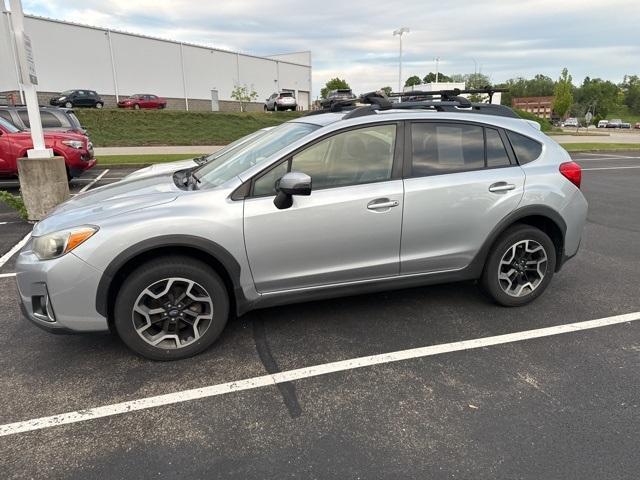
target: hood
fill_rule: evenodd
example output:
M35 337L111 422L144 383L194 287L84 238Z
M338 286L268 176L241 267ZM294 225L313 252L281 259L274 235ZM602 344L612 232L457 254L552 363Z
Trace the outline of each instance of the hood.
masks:
M67 228L88 224L95 224L99 225L101 220L117 215L121 215L136 210L173 201L181 191L175 184L172 175L168 174L129 181L122 181L94 189L74 197L55 208L48 216L34 227L33 235L37 236Z
M195 167L199 165L192 159L188 159L172 162L155 164L141 169L134 172L125 177L124 180L128 181L131 180L144 178L171 173L172 174L179 170Z

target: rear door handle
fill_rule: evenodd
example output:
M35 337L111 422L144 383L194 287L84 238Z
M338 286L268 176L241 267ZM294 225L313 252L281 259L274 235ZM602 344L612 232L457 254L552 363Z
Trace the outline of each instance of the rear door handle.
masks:
M367 209L372 210L388 209L389 208L398 206L399 202L395 200L383 199L379 199L371 201L367 205Z
M505 182L498 182L489 186L489 191L492 192L496 193L510 191L515 189L517 185L511 184L509 184Z

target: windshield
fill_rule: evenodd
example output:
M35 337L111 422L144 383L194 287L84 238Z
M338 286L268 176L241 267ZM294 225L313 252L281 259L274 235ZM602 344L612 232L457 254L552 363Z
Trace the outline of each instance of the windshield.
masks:
M232 150L236 150L240 145L244 145L252 142L264 135L269 130L262 130L262 129L245 136L227 145L223 148L202 158L201 163L207 163L211 161L224 155L230 154Z
M239 175L251 167L262 163L272 155L299 139L319 128L321 126L306 123L292 122L283 124L267 132L255 140L243 145L239 148L231 150L219 157L205 164L194 172L195 178L201 182L201 188L214 188Z
M0 117L0 126L6 130L10 133L15 133L20 131L18 128L8 121L3 118Z
M63 96L67 96L72 94L73 92L73 90L67 90L69 91L64 91L59 95Z

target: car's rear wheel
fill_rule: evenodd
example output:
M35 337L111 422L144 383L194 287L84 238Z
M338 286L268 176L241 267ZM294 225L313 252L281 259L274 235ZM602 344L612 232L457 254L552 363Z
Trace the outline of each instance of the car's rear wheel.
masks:
M116 331L127 346L140 355L153 360L167 361L188 358L205 350L218 338L227 322L229 311L229 300L226 288L220 276L206 264L188 257L172 256L159 258L141 266L128 276L117 295L114 314L114 323Z
M554 244L547 234L537 228L528 225L520 224L512 227L505 231L496 242L489 253L481 279L481 285L483 289L493 300L504 306L522 306L532 301L543 293L552 279L556 264L556 252Z
M134 104L133 108L136 110L139 110L140 109L140 105L138 104Z
M95 107L99 109L103 108L103 103L99 102L97 102L95 106L97 106Z
M65 107L68 108L72 108L73 106L72 102L68 101L65 103Z

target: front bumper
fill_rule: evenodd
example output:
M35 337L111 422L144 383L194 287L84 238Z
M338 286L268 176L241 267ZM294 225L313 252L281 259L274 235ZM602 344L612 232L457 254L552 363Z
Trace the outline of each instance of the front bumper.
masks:
M48 331L59 333L108 331L108 320L95 310L95 300L99 281L102 273L73 254L69 253L57 259L45 261L39 261L31 249L29 241L16 260L16 278L20 300L24 316L33 323Z

